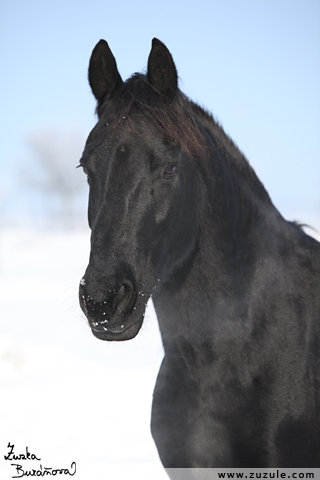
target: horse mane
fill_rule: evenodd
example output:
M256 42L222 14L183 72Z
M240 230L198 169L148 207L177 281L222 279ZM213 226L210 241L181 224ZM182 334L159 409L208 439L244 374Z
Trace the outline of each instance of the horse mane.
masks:
M97 106L97 111L100 117L106 112L108 126L113 128L116 131L124 120L128 121L132 129L135 130L133 118L137 115L144 119L148 124L152 124L163 136L168 141L180 145L183 150L190 156L205 156L206 144L197 124L196 118L194 114L192 104L186 96L179 90L173 102L162 95L150 84L146 76L142 74L136 73L125 82L117 90L111 100L107 100L101 107Z
M157 91L150 83L146 75L135 73L117 89L113 97L96 108L100 118L106 115L106 125L116 131L124 121L128 122L132 131L139 134L136 129L134 120L137 115L149 124L153 125L163 136L168 141L179 145L191 157L196 157L206 162L213 150L219 152L219 156L225 158L232 170L236 170L237 176L241 176L246 184L248 182L261 199L271 200L268 194L244 155L233 141L225 132L222 127L213 117L210 113L191 100L178 89L175 100L171 101ZM205 137L204 132L210 137L210 141Z
M191 101L189 101L195 114L202 126L207 132L212 140L215 150L219 152L219 156L224 158L225 162L229 165L229 172L233 172L238 179L241 178L241 182L236 182L240 185L248 185L251 191L253 191L258 198L268 203L272 203L269 194L251 166L246 157L235 143L226 133L223 128L206 109Z
M173 102L162 95L152 86L146 76L136 72L118 88L112 99L97 107L97 113L102 116L106 108L108 126L115 130L120 126L124 119L129 121L137 114L144 118L155 127L167 140L180 145L185 152L191 156L202 156L208 147L204 138L200 125L209 133L217 148L226 152L236 158L240 156L242 161L248 162L233 141L224 131L222 127L209 112L195 103L179 90ZM133 122L130 123L133 128Z

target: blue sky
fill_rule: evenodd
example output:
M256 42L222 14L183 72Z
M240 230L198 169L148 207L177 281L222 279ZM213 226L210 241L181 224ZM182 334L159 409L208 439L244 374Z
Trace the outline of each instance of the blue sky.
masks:
M124 79L136 71L143 71L146 66L152 38L157 37L165 43L173 55L180 77L180 87L188 96L210 110L245 154L267 188L274 202L286 218L304 220L320 217L320 0L206 0L190 1L186 0L153 2L149 0L90 1L78 0L0 0L0 56L1 68L0 85L1 99L0 192L4 190L8 204L13 196L20 198L16 178L17 164L28 155L25 143L26 136L49 125L55 126L63 131L71 125L76 125L87 134L95 122L94 111L95 103L87 82L87 67L91 51L101 37L107 40L116 58L119 70Z

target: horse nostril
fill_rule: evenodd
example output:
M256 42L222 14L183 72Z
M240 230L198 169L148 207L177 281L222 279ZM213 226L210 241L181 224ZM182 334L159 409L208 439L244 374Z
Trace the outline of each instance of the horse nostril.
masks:
M134 292L132 287L130 283L126 283L122 284L115 297L112 304L113 308L119 312L119 313L123 313L127 311L133 305L135 298Z

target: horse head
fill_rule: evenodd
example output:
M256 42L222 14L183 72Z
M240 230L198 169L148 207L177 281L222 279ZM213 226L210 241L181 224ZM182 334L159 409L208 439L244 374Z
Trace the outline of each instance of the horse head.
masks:
M147 75L136 74L123 83L113 55L107 43L102 39L93 50L89 65L89 82L97 103L98 121L88 138L80 163L87 177L90 189L89 198L88 219L91 230L91 250L89 264L80 283L79 297L81 308L87 317L94 336L104 340L127 340L133 338L141 328L147 302L154 289L169 278L178 266L182 264L195 248L203 201L201 197L202 176L195 167L196 160L193 153L201 142L201 136L195 128L195 121L189 109L189 102L178 89L177 72L171 54L163 43L154 38L148 61Z

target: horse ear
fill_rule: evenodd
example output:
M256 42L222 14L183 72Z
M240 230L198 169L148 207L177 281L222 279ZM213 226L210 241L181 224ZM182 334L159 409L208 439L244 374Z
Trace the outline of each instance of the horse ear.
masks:
M106 41L101 39L94 48L90 59L88 73L88 78L91 89L98 102L98 108L102 104L105 99L113 94L117 87L122 84L122 80L117 68L115 59Z
M178 86L178 80L177 71L172 57L168 49L162 42L155 38L152 41L152 47L148 61L148 71L147 76L149 81L158 91L171 100L174 99Z

